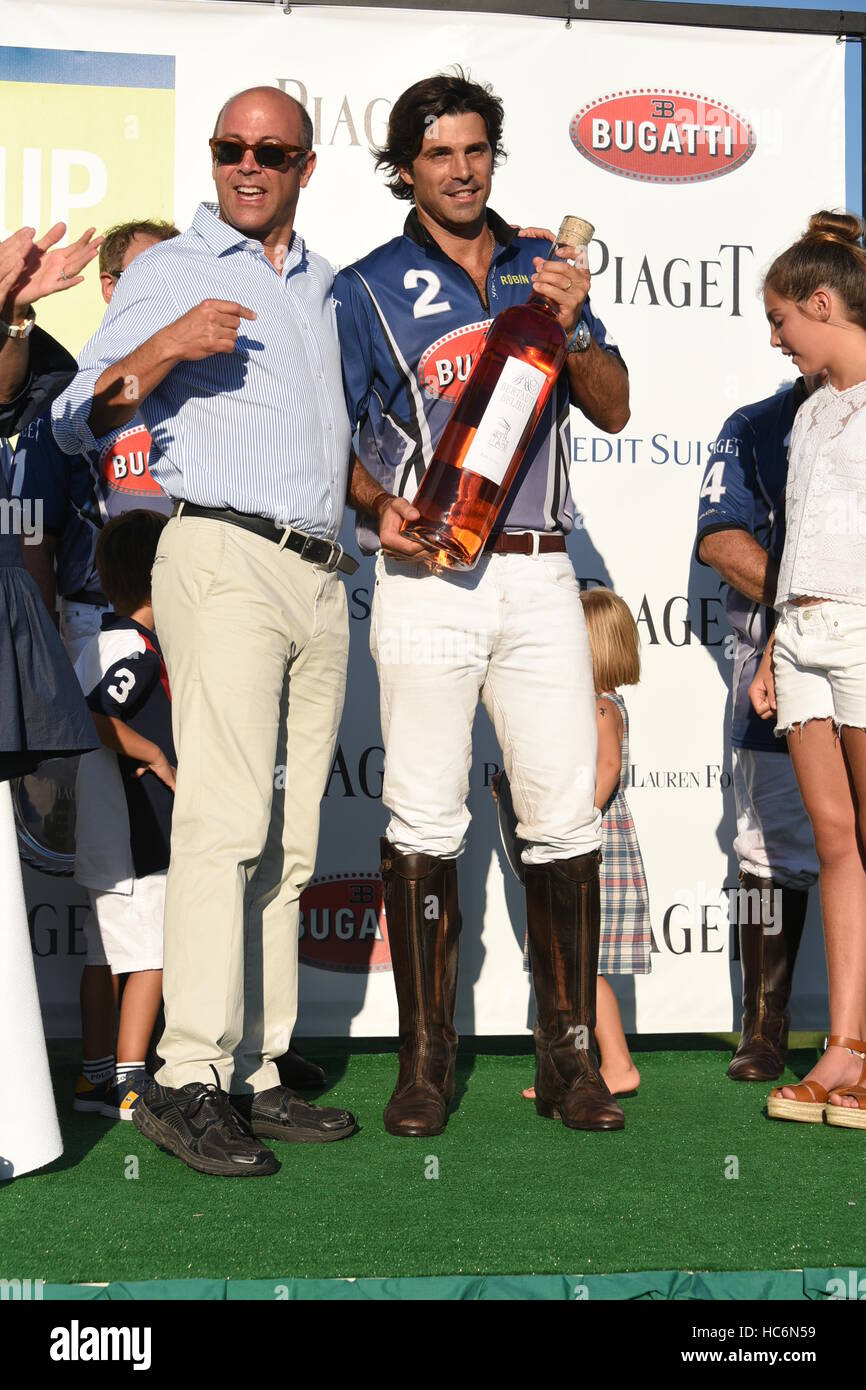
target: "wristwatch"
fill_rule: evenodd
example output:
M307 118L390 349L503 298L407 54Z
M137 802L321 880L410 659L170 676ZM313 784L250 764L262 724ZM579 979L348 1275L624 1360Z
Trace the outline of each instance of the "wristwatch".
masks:
M586 352L591 345L592 337L590 331L585 321L581 319L568 345L567 351L569 355Z
M0 336L16 339L24 339L29 336L33 328L36 317L35 311L31 305L23 323L16 325L11 325L0 319Z

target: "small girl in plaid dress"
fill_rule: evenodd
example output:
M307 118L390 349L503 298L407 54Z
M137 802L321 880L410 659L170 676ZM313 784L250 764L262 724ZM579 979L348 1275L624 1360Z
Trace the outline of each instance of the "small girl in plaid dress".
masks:
M627 709L617 686L637 684L640 677L639 634L633 617L625 602L608 588L596 587L581 594L592 655L597 705L598 753L595 805L602 811L600 885L601 915L596 1036L601 1056L601 1075L613 1096L633 1092L641 1080L626 1043L618 1002L605 976L612 974L645 974L651 972L651 935L647 883L634 823L625 795L630 773ZM502 811L510 804L510 795L504 773L496 788ZM534 1087L522 1091L525 1097L534 1099Z

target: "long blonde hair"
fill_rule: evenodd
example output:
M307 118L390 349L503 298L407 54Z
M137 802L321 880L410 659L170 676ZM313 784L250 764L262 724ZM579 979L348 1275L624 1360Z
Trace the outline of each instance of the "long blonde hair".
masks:
M632 614L624 600L607 587L599 586L582 592L580 596L583 605L592 656L595 689L597 693L616 690L619 686L637 684L640 679L640 655L638 630Z

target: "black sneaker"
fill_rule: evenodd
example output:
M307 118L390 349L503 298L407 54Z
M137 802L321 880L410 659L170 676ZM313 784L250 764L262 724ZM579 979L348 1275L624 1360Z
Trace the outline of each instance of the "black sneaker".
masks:
M276 1064L281 1084L294 1091L307 1090L324 1090L326 1086L326 1078L324 1070L318 1065L303 1057L294 1047L290 1046L287 1052L276 1060Z
M356 1129L356 1119L349 1111L314 1106L296 1095L285 1086L277 1086L253 1095L231 1095L232 1106L249 1125L254 1135L273 1138L292 1143L328 1142L349 1137Z
M281 1166L269 1148L258 1143L250 1130L232 1108L228 1094L221 1089L215 1068L218 1084L191 1083L179 1088L164 1087L154 1082L135 1107L132 1116L136 1129L160 1148L175 1155L194 1170L212 1175L245 1177L274 1174Z

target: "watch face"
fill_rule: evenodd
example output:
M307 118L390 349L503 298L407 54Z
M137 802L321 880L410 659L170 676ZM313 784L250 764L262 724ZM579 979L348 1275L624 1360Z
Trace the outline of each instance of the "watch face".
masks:
M28 337L32 330L35 320L35 311L31 308L27 317L23 323L15 325L9 324L0 319L0 334L7 337L15 339L22 339Z
M591 337L588 327L585 321L581 320L578 325L576 330L569 345L568 350L572 354L586 351L590 345Z

